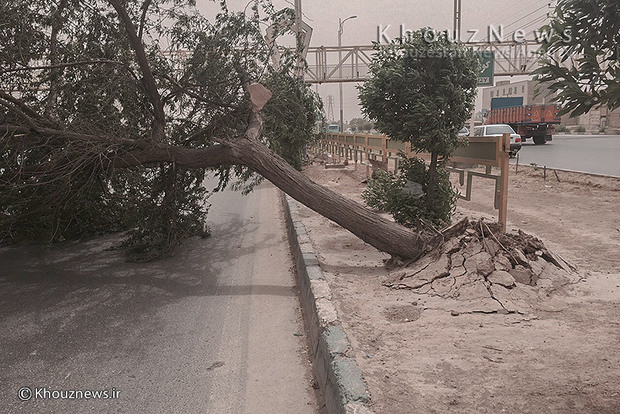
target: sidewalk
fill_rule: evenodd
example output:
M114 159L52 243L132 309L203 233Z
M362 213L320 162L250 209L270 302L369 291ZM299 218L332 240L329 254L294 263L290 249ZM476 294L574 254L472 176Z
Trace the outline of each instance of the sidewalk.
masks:
M449 298L434 290L393 290L382 285L391 277L382 264L388 256L377 251L330 221L302 206L298 212L331 292L343 328L351 343L351 354L361 369L371 395L370 408L377 413L550 413L617 413L620 409L620 266L617 249L620 244L620 230L614 208L620 200L620 180L560 173L561 181L543 181L540 172L521 168L518 175L512 175L509 193L509 228L521 228L542 238L548 247L579 265L579 278L554 286L535 286L517 285L516 290L523 293L523 309L511 314L487 310L475 294L469 297ZM311 166L305 171L312 179L357 200L363 188L361 172L325 170L320 166ZM495 217L492 207L492 187L487 189L484 182L475 189L473 201L460 203L458 215Z

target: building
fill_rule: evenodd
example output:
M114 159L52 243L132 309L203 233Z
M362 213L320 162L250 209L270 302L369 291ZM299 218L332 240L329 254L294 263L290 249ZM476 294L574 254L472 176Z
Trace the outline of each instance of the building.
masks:
M570 117L566 115L562 117L561 124L572 129L582 125L587 132L601 132L603 131L610 134L620 134L620 109L609 111L608 107L603 106L603 107L593 109L587 113L576 117Z

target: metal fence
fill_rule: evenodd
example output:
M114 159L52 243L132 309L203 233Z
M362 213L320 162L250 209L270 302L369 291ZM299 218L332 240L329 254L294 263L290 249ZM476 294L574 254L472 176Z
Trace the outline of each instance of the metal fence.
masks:
M506 231L507 201L510 145L509 134L498 137L468 137L468 145L458 148L450 158L450 166L448 170L459 175L459 182L461 186L466 185L464 194L458 196L467 201L471 200L473 177L487 178L495 181L495 187L494 208L499 210L498 219L503 231ZM327 134L326 138L318 141L312 149L316 152L330 154L340 163L345 159L354 163L357 169L357 163L366 165L366 175L370 176L370 171L379 168L387 170L397 171L400 151L408 157L414 156L430 160L430 154L413 151L410 143L393 140L384 135L370 134L354 134L334 133ZM485 172L473 171L469 168L481 165L485 167ZM492 174L492 167L499 167L499 175Z

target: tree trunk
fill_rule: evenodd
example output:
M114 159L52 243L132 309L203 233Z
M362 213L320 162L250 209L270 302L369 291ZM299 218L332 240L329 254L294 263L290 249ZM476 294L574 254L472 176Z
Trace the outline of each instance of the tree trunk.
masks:
M427 201L428 205L432 205L434 201L436 189L437 176L438 152L431 152L431 160L429 166L429 179L427 191Z
M242 140L231 143L232 157L238 163L251 168L271 182L291 197L318 213L335 222L361 239L379 250L401 258L417 259L424 253L426 240L420 235L398 224L383 218L358 203L344 197L322 186L315 183L307 177L290 166L286 161L258 142L247 140Z
M113 168L124 168L140 165L162 162L175 162L179 166L190 168L205 168L223 165L242 165L250 168L264 177L291 197L323 216L335 222L378 250L406 259L417 259L425 253L426 238L394 222L385 219L358 203L317 184L295 169L283 159L260 142L248 139L239 139L200 149L193 149L181 147L154 148L130 152L111 160Z

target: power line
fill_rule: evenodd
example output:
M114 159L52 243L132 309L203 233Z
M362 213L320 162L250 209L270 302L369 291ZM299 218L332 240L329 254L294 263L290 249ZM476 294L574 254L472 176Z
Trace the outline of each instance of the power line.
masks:
M550 7L551 3L547 3L549 4L543 6L524 16L510 24L506 26L503 27L506 28L507 28L512 26L522 20L536 13L544 8Z
M505 26L502 26L503 30L514 25L520 21L521 21L545 8L547 8L551 6L551 2L550 2L533 11L520 18ZM490 39L490 34L481 41L484 42ZM526 27L523 26L518 29L514 30L511 34L512 36L517 30L522 29ZM545 14L545 19L547 16L547 14Z
M529 27L537 23L541 23L545 21L548 17L548 15L545 15L531 21L525 25L515 30L508 35L509 38L513 36L519 30L524 30Z

